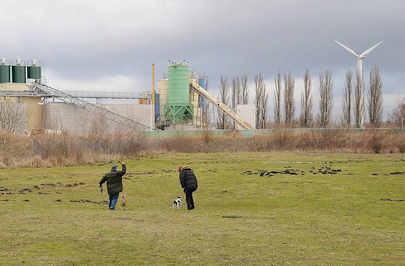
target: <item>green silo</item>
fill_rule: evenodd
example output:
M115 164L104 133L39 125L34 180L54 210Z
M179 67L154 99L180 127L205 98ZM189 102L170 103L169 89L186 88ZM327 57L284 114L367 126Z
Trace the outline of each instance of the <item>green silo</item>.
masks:
M189 88L190 76L189 65L185 63L170 63L168 69L168 103L165 108L165 119L169 122L174 124L179 123L188 122L193 119L193 108L190 103Z
M168 104L190 104L189 97L189 82L190 74L188 65L183 63L178 64L173 64L169 65L168 74Z
M10 83L10 65L2 64L0 66L0 83Z
M29 79L41 79L41 67L39 66L31 65L33 66L28 66L27 69L27 75Z
M13 83L26 83L26 66L20 65L13 65L12 68L12 79Z

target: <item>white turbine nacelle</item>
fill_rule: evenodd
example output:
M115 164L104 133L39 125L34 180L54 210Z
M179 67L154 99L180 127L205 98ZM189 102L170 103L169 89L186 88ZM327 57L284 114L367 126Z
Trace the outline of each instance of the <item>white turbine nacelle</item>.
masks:
M378 47L384 42L382 41L380 42L371 47L359 55L360 54L358 54L350 48L335 40L336 43L347 51L354 55L357 59L357 64L356 71L358 76L361 81L362 82L363 82L363 59L372 51ZM362 84L360 85L363 86Z

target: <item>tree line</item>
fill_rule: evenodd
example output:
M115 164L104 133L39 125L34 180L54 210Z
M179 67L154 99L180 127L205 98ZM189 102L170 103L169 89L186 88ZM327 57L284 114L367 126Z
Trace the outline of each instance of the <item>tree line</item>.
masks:
M291 73L285 74L277 73L274 78L274 86L269 86L265 83L262 73L257 74L254 78L254 93L253 98L256 109L255 116L256 129L261 129L273 127L301 127L306 128L315 127L326 128L336 126L351 128L372 127L377 128L382 126L383 120L383 105L382 82L379 69L376 65L370 72L369 84L366 89L362 81L357 74L354 79L351 71L346 71L342 109L338 121L332 121L332 113L334 102L333 90L334 86L332 74L327 70L318 74L319 86L318 90L319 96L318 109L315 113L313 102L314 89L312 85L312 79L310 71L306 70L303 77L304 85L300 100L299 114L297 113L296 102L294 95L296 87L295 78ZM234 77L229 83L227 77L221 76L218 99L236 111L236 106L240 104L248 104L251 92L248 87L248 75ZM217 110L216 125L217 129L235 128L235 122L230 120L221 110ZM401 112L405 115L405 103L401 110L397 110L391 115L392 121L398 120ZM273 106L269 103L271 98ZM272 119L269 118L272 111Z

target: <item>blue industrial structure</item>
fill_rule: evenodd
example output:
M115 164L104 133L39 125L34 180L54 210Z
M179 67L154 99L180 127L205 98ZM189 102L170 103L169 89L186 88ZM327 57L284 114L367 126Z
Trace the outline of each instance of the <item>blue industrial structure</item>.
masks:
M207 78L205 76L198 78L198 85L204 89L207 90ZM203 108L208 104L206 98L204 97L200 97L199 107L202 108Z
M160 116L160 94L156 93L155 96L155 104L154 108L155 112L155 122L159 120Z

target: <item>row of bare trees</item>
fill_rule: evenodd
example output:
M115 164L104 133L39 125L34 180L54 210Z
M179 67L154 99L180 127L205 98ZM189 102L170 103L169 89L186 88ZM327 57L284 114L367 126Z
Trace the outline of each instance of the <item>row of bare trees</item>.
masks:
M346 127L350 127L352 123L352 112L356 129L362 126L364 120L366 107L365 106L365 96L363 82L360 80L359 75L356 75L356 81L354 95L354 100L353 102L352 82L353 76L349 70L346 74L344 94L343 105L343 113L342 122ZM367 92L367 111L370 125L377 127L381 126L383 118L382 116L383 112L383 106L382 83L379 69L376 65L370 72L370 83Z
M295 115L296 111L294 94L295 88L295 79L291 73L283 75L281 73L277 73L274 79L274 85L271 92L266 85L262 74L256 75L254 79L255 91L254 103L256 108L255 120L256 124L256 128L266 128L270 126L269 118L269 97L273 97L273 108L274 124L271 126L280 126L293 127L298 125L301 127L310 127L317 126L325 128L330 126L332 122L332 112L334 100L333 95L333 80L330 72L326 71L319 74L319 112L315 119L313 112L313 100L312 79L309 70L306 70L304 76L304 86L301 98L301 111L297 119ZM370 72L370 86L365 94L363 82L357 74L353 93L353 75L349 70L346 74L341 120L342 125L346 127L352 127L353 122L356 128L362 127L365 116L365 109L368 113L368 120L371 126L376 127L381 126L382 120L382 83L380 73L378 67L374 67ZM227 78L221 76L221 86L219 90L219 98L222 102L236 110L237 104L247 104L249 96L248 83L248 77L245 75L240 78L236 77L232 79L232 87L229 94L229 86ZM230 122L224 113L218 110L217 123L217 128L234 128L235 124ZM229 102L229 97L232 102Z

